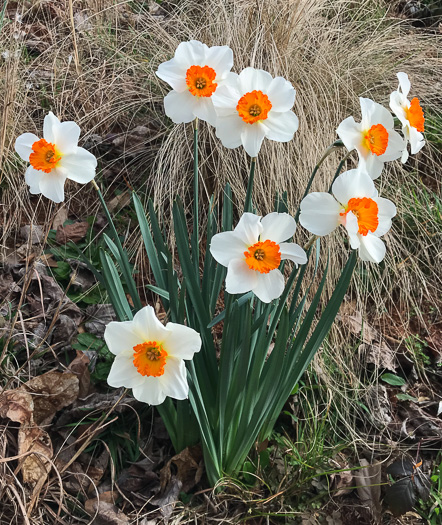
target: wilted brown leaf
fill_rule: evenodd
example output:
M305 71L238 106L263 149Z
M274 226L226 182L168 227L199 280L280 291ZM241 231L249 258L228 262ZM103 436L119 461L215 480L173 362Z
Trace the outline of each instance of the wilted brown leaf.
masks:
M357 491L360 500L369 507L373 517L374 523L379 523L381 515L381 507L380 498L381 492L380 488L381 478L381 465L377 463L371 466L366 459L361 459L361 469L354 472L354 477L358 486Z
M201 479L203 471L202 452L200 446L193 446L185 449L170 459L166 465L161 469L160 476L161 485L163 490L170 482L172 477L172 471L171 466L174 465L174 469L176 478L182 482L182 490L186 492L190 491Z
M65 226L59 225L56 232L56 241L60 244L66 244L69 240L75 243L83 239L86 235L89 225L87 222L79 222L71 224Z
M21 464L21 468L24 482L29 483L36 483L46 477L50 469L50 460L53 455L53 450L51 441L49 436L45 431L38 427L34 426L24 426L20 428L18 436L19 455L32 451L38 454L26 456Z
M77 350L76 356L67 369L69 370L78 377L79 383L79 392L78 397L83 398L87 396L89 392L90 384L90 376L89 367L90 359L81 351Z
M93 522L96 525L129 525L129 518L113 504L96 498L85 501L85 511L91 516L96 516Z
M22 388L31 394L34 404L34 420L37 425L46 425L51 421L58 410L71 404L77 399L79 392L79 381L77 375L70 373L48 372L40 376L35 377L23 385Z
M28 424L32 421L34 406L32 398L29 394L21 390L10 390L3 392L0 396L0 417L6 417L13 421L23 424Z

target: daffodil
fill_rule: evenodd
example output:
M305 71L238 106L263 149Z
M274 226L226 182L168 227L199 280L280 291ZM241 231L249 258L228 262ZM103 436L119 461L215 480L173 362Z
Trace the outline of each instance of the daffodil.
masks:
M413 98L410 103L407 97L410 90L411 85L407 74L400 71L397 75L399 82L398 90L390 94L390 107L402 124L402 130L405 137L410 144L412 154L416 154L424 146L425 142L422 133L424 130L424 114L417 97ZM405 147L401 161L405 163L408 158L408 151Z
M356 149L359 156L359 168L366 171L373 180L380 176L385 162L401 158L406 145L404 141L401 137L394 129L394 121L392 116L388 110L381 105L367 98L360 98L362 119L360 123L356 123L352 116L347 118L341 123L337 129L337 133L349 151Z
M396 207L392 202L384 198L379 197L373 181L365 172L356 169L345 172L338 177L333 184L332 189L333 197L330 193L316 192L307 195L302 201L300 207L301 211L299 219L301 225L315 235L322 236L329 234L341 224L345 227L349 236L351 247L358 250L361 260L378 263L382 261L385 255L386 249L384 244L380 237L386 234L391 227L392 219L396 214Z
M43 131L43 138L39 139L34 133L25 133L16 138L15 149L22 159L31 163L25 173L25 181L29 185L31 194L41 194L57 203L64 201L64 185L67 178L82 184L90 182L94 177L97 164L95 156L83 148L78 146L78 141L80 133L80 128L75 122L71 121L62 122L50 111L44 120Z
M216 134L226 148L235 148L243 145L246 152L252 157L256 157L261 147L264 137L281 142L286 142L292 139L299 126L298 118L291 110L295 100L295 90L289 82L281 77L273 78L267 71L247 67L239 75L231 73L224 85L219 88L213 97L213 102L217 115Z
M173 89L164 99L165 113L176 123L189 123L197 117L215 126L216 122L216 115L211 98L228 76L233 64L233 51L227 46L216 46L210 47L198 41L193 40L180 43L176 50L174 58L161 64L156 72L157 76L168 83Z
M188 398L188 389L186 369L184 360L191 360L196 352L201 349L201 338L196 331L188 327L170 322L165 327L156 317L152 306L146 306L135 314L133 321L117 322L111 322L106 326L104 337L109 350L116 356L111 368L107 381L110 386L132 388L134 397L140 401L153 405L161 404L167 396L180 400Z
M306 263L307 259L304 251L298 244L283 242L294 235L296 228L296 222L288 213L269 213L263 218L251 213L244 213L235 229L229 232L224 232L214 235L211 241L210 252L217 262L227 267L226 286L226 291L231 294L239 294L251 291L262 301L268 303L280 296L284 288L284 277L278 268L282 259L289 259L297 265Z

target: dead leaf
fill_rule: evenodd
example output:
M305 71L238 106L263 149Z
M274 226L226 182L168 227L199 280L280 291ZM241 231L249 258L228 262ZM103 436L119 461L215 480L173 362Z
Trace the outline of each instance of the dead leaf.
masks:
M374 523L379 523L381 516L381 507L380 498L381 492L380 488L381 478L381 464L377 463L371 466L366 459L362 459L360 463L362 468L360 470L354 471L354 477L358 485L357 490L358 495L362 503L368 505L373 517Z
M51 467L50 460L53 455L53 449L51 440L47 432L36 426L23 426L19 431L18 435L19 455L29 452L35 452L38 454L26 456L21 464L23 481L27 483L36 483L47 476Z
M79 383L79 392L78 396L80 399L85 397L88 395L90 386L90 377L89 366L90 360L82 351L76 350L76 356L67 369L69 370L78 377Z
M60 244L65 244L69 241L76 243L83 239L86 235L89 225L87 222L76 222L78 223L69 224L65 226L59 225L56 232L56 241Z
M124 191L124 192L111 199L108 204L108 208L111 213L115 212L123 208L129 204L131 199L131 195L128 191Z
M79 390L79 381L77 375L70 373L48 372L40 376L35 377L20 387L31 394L34 404L34 420L37 425L45 425L49 424L58 410L71 404L78 398Z
M4 418L6 417L15 422L22 424L29 424L32 420L32 418L34 407L33 401L31 395L21 390L9 390L3 392L0 396L0 417Z
M85 501L85 511L91 516L96 516L93 522L96 525L129 525L129 518L113 504L96 498Z
M170 482L172 478L171 465L173 464L176 470L175 476L182 484L182 490L185 492L189 492L201 479L203 472L202 452L200 446L193 446L185 449L170 459L166 465L160 470L160 478L162 489L164 489Z
M30 239L31 244L37 244L41 243L44 239L45 235L44 231L42 227L38 225L26 225L20 228L20 235L28 244Z
M61 206L57 211L54 218L52 225L52 229L57 230L59 226L63 226L64 222L68 219L68 211L66 206Z

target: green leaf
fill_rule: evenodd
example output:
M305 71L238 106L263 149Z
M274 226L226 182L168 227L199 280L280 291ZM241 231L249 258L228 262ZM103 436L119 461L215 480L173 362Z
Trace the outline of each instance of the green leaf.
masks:
M72 271L70 264L66 262L62 261L58 261L57 266L52 269L56 277L60 279L65 280L69 279L71 271Z
M381 376L381 380L393 386L402 386L406 384L406 381L402 378L394 374L388 373L386 373Z
M395 395L398 400L409 401L417 402L418 400L417 398L412 396L405 393L399 393Z

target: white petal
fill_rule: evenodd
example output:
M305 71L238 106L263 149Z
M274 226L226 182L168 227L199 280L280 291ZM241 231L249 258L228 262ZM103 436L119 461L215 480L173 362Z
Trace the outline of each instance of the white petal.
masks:
M255 90L259 90L266 93L273 79L271 75L267 72L263 70L250 67L243 69L239 75L239 80L241 88L240 90L243 95L247 93Z
M411 152L413 154L415 154L419 152L425 144L425 141L422 133L421 133L415 128L410 126L410 130L409 131L410 135L409 140L410 140Z
M352 170L348 170L337 177L332 186L332 191L334 196L341 204L346 205L351 198L372 197L374 196L376 190L372 179L365 172L360 169L354 169Z
M407 74L403 72L400 72L396 74L399 81L399 87L404 95L407 96L410 90L411 85Z
M402 153L401 160L402 163L406 163L409 157L409 155L407 147L405 147Z
M286 112L292 109L295 99L295 90L291 83L286 80L282 77L276 77L271 82L266 92L272 105L272 111L279 112Z
M176 357L180 359L185 359L189 360L193 358L195 352L199 352L201 348L201 338L198 332L191 328L180 324L169 322L165 328L171 332L166 341L164 348L169 356Z
M245 240L240 238L238 234L231 231L227 232L222 232L213 236L211 240L210 251L215 260L226 268L232 259L238 259L242 258L244 253L250 245Z
M174 57L178 65L185 68L187 70L190 66L194 65L205 66L205 58L209 49L207 45L195 40L180 43L175 52L175 56Z
M236 148L242 144L241 138L243 129L247 124L242 121L238 114L232 114L228 116L218 116L216 124L216 135L221 141L224 147L231 148Z
M55 168L49 173L44 173L40 180L39 187L41 192L45 197L50 199L56 203L64 201L64 186L66 178L63 172Z
M193 121L195 118L195 107L198 102L197 97L193 96L188 90L180 93L176 91L172 90L164 99L165 114L175 123L187 123Z
M125 353L126 354L120 354L115 358L108 376L107 381L110 386L117 388L123 386L128 388L132 388L143 383L144 377L137 370L133 362L133 354L130 355Z
M233 53L231 49L227 46L214 46L209 48L207 52L205 57L206 61L206 65L214 69L216 73L216 81L225 78L233 66Z
M62 167L67 178L78 183L84 184L90 182L95 176L95 171L97 164L97 160L93 154L81 147L77 147L75 153L71 153L63 156L59 163L61 169Z
M373 233L379 237L384 235L390 230L392 222L392 218L396 215L397 211L396 206L389 199L378 197L374 199L378 206L378 214L379 224L377 229Z
M211 97L200 97L194 107L194 115L199 118L199 119L209 123L210 125L215 126L217 122L217 116L212 102Z
M366 158L360 157L359 162L360 160L359 168L360 166L361 171L366 172L370 177L373 180L377 179L381 174L384 166L384 162L376 155L369 152Z
M292 261L296 264L296 268L300 264L306 264L307 258L305 251L297 244L293 243L280 243L281 260L288 259Z
M226 291L231 294L241 294L252 290L256 286L258 279L258 272L249 268L245 260L236 259L229 262L226 280Z
M370 99L360 97L361 109L362 116L361 129L363 130L371 128L371 126L379 124L383 125L388 131L394 128L394 120L390 112L386 108Z
M359 257L364 261L368 261L372 262L377 263L381 262L385 256L386 248L384 242L379 238L375 235L369 233L365 236L360 236L361 245L359 249Z
M358 234L359 227L357 217L350 210L346 215L345 220L345 227L349 236L350 244L353 249L356 249L360 247L360 241L361 235Z
M390 107L391 109L399 119L402 124L405 125L408 123L404 107L408 107L408 102L406 97L402 94L397 91L390 94Z
M162 389L165 395L172 398L180 400L188 398L188 392L187 373L184 360L172 357L168 358L164 370L164 374L158 378Z
M143 378L143 382L139 385L133 386L133 394L136 399L142 402L147 403L151 405L158 405L164 402L166 396L163 391L161 383L158 377L152 377L148 376Z
M34 134L30 133L24 133L17 138L15 144L15 150L23 160L28 162L30 154L33 152L32 145L40 139Z
M242 131L241 136L242 143L247 154L252 157L256 157L260 150L263 140L265 136L265 128L258 122L252 124L248 124L244 127Z
M58 129L61 123L57 117L51 111L44 117L43 130L43 137L49 142L56 145L56 140L58 132Z
M66 154L74 153L76 151L80 134L80 128L75 122L71 121L67 121L59 124L58 126L54 127L55 140L55 144L57 148L61 153Z
M302 226L313 234L322 236L330 233L339 226L339 222L340 212L342 208L340 204L330 194L323 192L314 192L306 196L301 202L300 208L301 210L299 221Z
M182 92L187 89L186 78L187 68L181 65L180 65L174 58L170 60L159 65L156 74L158 77L168 83L174 90L178 92Z
M388 132L388 143L387 148L384 154L377 157L383 162L395 160L401 157L403 151L406 146L404 139L398 133L391 128Z
M149 305L144 307L135 314L133 321L133 328L135 333L140 336L143 342L151 341L151 342L155 341L159 344L167 340L167 339L171 333L156 317L154 308Z
M261 223L263 228L262 232L260 236L260 241L270 240L278 244L291 238L294 234L296 230L296 222L293 217L286 213L282 213L272 212L261 219Z
M134 325L133 321L126 321L122 322L112 321L105 327L104 338L109 351L115 355L118 355L122 352L127 352L132 351L135 346L147 341L134 330Z
M336 131L338 135L343 142L346 148L350 151L356 148L360 145L361 141L361 125L355 122L354 118L350 116L340 123Z
M40 188L40 182L44 174L44 172L40 170L36 170L30 165L25 172L25 179L26 183L30 186L30 194L37 194L41 193Z
M248 247L259 241L259 237L262 233L263 229L261 222L261 217L252 213L246 212L241 216L240 220L234 230L235 236L236 234L239 239L243 240L247 247Z
M266 274L259 273L256 286L252 290L255 295L263 302L268 303L277 298L281 295L284 289L284 278L281 272L277 269L275 269Z
M260 123L265 129L267 138L281 142L286 142L292 140L295 132L296 132L299 126L299 121L297 116L293 112L289 111L282 113L273 112L273 107L267 118Z
M240 94L238 80L238 75L231 72L221 86L219 86L211 97L216 113L220 117L235 115L242 121L236 109L238 102L242 95Z

